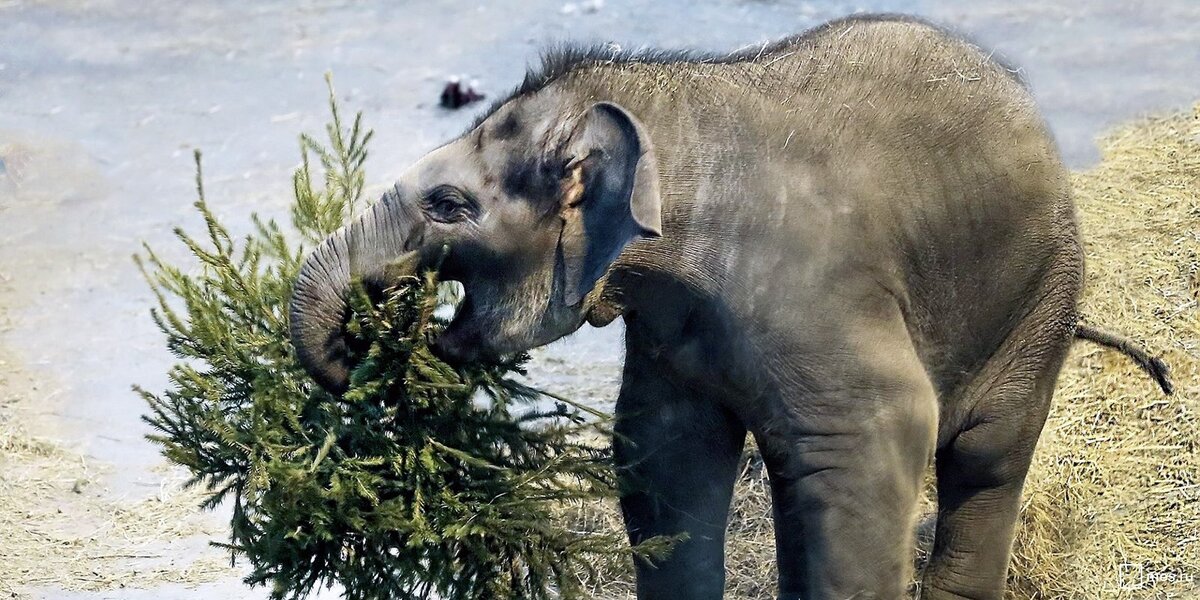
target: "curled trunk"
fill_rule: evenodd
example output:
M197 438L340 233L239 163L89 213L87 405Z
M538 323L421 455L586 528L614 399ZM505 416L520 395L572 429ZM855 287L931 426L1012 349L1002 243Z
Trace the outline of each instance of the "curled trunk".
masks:
M319 384L335 394L346 390L352 366L346 324L349 314L348 300L353 279L360 278L369 286L386 287L385 278L392 279L396 275L392 266L404 253L411 222L400 203L387 196L353 222L338 230L314 250L301 267L292 294L290 306L290 336L300 362Z

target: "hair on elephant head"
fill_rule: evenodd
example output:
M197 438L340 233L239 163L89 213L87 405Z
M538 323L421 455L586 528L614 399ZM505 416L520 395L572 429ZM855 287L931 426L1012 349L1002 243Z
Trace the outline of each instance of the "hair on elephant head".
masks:
M302 362L322 385L336 392L345 388L351 366L345 331L350 282L358 276L372 289L384 289L404 273L431 267L440 260L439 277L460 282L466 295L451 323L434 343L434 350L450 360L492 359L548 343L578 329L595 303L589 295L625 247L634 240L661 236L660 197L653 144L637 119L622 107L605 101L586 106L571 105L546 94L512 99L459 138L427 154L404 174L376 205L318 246L302 266L291 302L292 338Z

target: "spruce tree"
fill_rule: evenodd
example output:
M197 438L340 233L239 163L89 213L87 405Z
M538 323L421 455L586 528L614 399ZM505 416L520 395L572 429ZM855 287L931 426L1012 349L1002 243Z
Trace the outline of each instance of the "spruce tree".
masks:
M315 384L300 365L288 337L288 304L294 280L307 249L347 222L362 199L369 132L358 113L346 127L330 84L328 146L309 136L301 136L302 165L294 173L290 228L252 215L253 233L235 239L207 205L198 152L196 156L197 209L205 224L203 235L174 232L201 265L192 271L165 262L148 247L136 259L158 299L152 315L178 361L169 371L169 387L158 394L135 387L150 407L145 419L168 460L190 469L192 482L211 491L204 506L231 505L230 540L222 545L251 566L247 584L270 586L273 598L304 598L317 586L339 584L350 599L535 599L580 597L579 574L606 560L630 553L624 538L616 534L583 535L569 530L553 516L557 504L615 497L615 486L604 416L561 398L554 398L519 381L526 356L495 364L449 365L432 355L426 341L446 324L435 315L438 285L433 272L405 278L377 304L359 289L353 294L349 330L362 349L347 394L335 397ZM660 542L637 549L652 554L664 551Z

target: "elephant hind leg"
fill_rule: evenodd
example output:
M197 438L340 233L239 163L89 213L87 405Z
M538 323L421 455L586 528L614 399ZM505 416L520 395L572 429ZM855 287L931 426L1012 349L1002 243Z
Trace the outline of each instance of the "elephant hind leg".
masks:
M946 403L960 412L954 423L946 424L958 430L943 431L935 459L937 479L938 511L933 551L923 574L921 598L930 600L957 599L1000 600L1004 595L1007 569L1019 511L1021 493L1039 435L1046 420L1056 380L1072 340L1078 275L1067 269L1064 277L1051 282L1053 291L1009 334L1001 346L960 394Z

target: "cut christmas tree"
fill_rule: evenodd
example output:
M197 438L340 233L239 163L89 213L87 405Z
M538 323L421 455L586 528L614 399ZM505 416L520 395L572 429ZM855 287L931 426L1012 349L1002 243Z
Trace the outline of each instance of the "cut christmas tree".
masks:
M315 384L300 365L288 337L288 299L306 248L345 224L362 198L369 132L362 126L361 113L345 127L330 85L329 147L306 135L301 138L303 164L295 173L290 229L253 216L253 233L237 240L216 218L206 201L197 153L197 209L206 224L204 236L175 232L200 265L193 270L167 263L149 248L137 259L159 300L152 314L178 361L169 372L170 387L158 394L137 387L151 409L145 418L168 459L191 470L192 481L211 491L206 507L228 504L232 510L229 551L250 564L249 585L270 585L273 598L303 598L318 586L336 585L351 599L418 598L569 598L581 596L580 575L607 561L625 559L631 550L620 533L588 534L572 531L554 516L565 503L616 497L616 482L609 455L605 416L561 398L554 398L519 381L525 356L501 363L450 366L431 353L426 341L446 324L435 315L439 287L433 272L408 277L377 302L360 289L353 297L349 329L359 353L348 393L336 397ZM663 552L666 543L639 546L638 552Z

